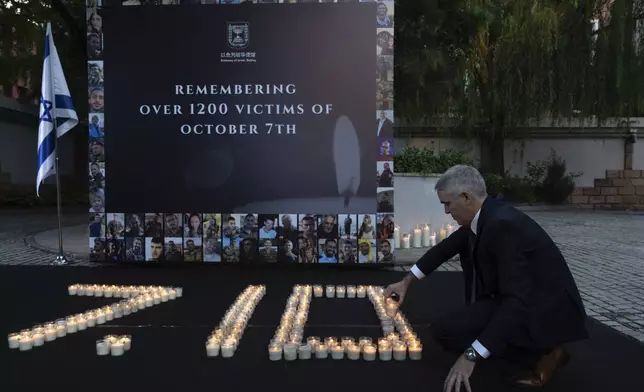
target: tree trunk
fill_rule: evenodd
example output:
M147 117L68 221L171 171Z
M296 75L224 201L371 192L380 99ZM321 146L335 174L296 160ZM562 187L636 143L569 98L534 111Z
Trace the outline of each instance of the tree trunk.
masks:
M505 171L504 162L504 139L501 132L495 132L488 130L483 132L482 132L479 138L480 142L481 171L488 174L494 174L503 175Z

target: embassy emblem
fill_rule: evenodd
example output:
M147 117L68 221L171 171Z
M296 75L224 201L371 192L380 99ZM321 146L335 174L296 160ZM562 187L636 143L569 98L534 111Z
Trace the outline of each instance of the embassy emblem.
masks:
M249 22L227 22L227 38L228 46L233 49L243 49L249 46Z

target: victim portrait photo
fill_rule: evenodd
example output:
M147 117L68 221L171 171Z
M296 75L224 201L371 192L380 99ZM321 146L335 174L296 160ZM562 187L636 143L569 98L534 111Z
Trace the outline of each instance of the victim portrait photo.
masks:
M378 188L390 188L394 187L394 161L377 161L377 169L376 180Z
M340 237L346 239L353 239L357 238L358 228L358 220L357 215L344 214L340 214L338 217L338 225Z
M378 161L393 161L393 157L394 137L379 136L378 155Z

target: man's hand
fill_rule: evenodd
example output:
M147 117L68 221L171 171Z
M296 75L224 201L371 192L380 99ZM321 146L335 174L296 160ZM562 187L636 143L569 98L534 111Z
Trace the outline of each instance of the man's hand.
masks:
M469 383L469 379L473 372L475 366L475 362L467 360L464 355L461 355L452 367L444 383L444 392L452 392L450 391L460 392L463 384L466 392L472 392L471 387Z
M397 294L399 298L398 303L400 305L402 305L406 293L410 283L406 278L396 283L389 285L384 291L384 297L387 298L391 297L392 294Z

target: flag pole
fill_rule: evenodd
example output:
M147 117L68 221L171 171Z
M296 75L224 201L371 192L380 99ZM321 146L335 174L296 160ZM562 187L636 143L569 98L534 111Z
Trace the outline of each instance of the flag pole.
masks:
M69 262L64 254L63 241L62 208L61 185L60 181L59 166L58 143L58 138L56 138L55 159L55 174L56 178L57 200L57 208L58 230L59 252L53 264L60 265L64 265L69 264ZM56 124L55 109L55 103L53 104L54 116L54 124ZM57 131L55 127L55 132Z

